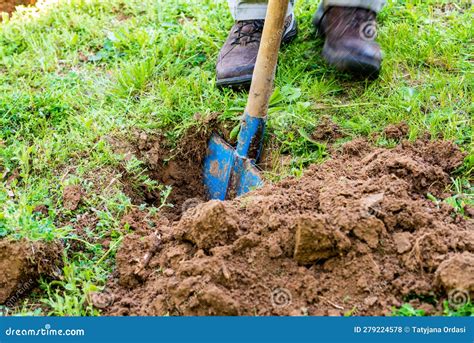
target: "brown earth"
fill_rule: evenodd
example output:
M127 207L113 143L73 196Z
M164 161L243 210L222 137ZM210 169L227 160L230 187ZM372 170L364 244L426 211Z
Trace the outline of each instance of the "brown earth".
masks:
M340 138L344 137L345 135L340 126L336 124L328 117L323 117L319 124L311 134L311 138L317 141L326 142L333 142Z
M64 188L63 193L63 207L67 210L68 210L72 211L77 209L82 200L83 194L84 196L84 191L80 185L69 185Z
M10 13L14 11L16 6L23 5L27 6L28 5L34 5L36 2L36 0L0 0L0 12L5 12Z
M390 139L398 140L406 138L409 132L409 127L407 123L403 121L397 124L393 124L386 127L384 131L385 136Z
M62 250L62 246L58 243L31 242L26 240L16 241L12 241L5 239L0 239L0 304L5 304L9 307L13 306L18 300L27 295L30 289L35 286L39 277L58 276L62 263L61 254Z
M199 204L202 193L198 171L178 162L169 177L177 187L184 186L185 191L176 196L182 204L181 213L151 215L135 210L123 219L134 232L126 236L116 257L117 269L105 292L115 301L103 310L109 315L338 315L346 313L361 315L383 315L404 301L420 296L424 299L443 299L454 290L462 293L474 291L472 276L466 276L464 271L472 269L474 249L474 220L457 216L448 205L438 205L425 198L428 192L439 198L445 197L450 183L449 175L462 161L463 155L453 143L434 141L404 142L394 149L373 148L361 139L347 144L325 164L311 166L301 178L289 178L231 201L211 201ZM157 146L150 149L161 173L161 148ZM187 180L188 171L195 177L195 184ZM183 200L186 195L192 204L186 207ZM196 151L193 158L202 158L202 152ZM420 303L426 308L433 305Z

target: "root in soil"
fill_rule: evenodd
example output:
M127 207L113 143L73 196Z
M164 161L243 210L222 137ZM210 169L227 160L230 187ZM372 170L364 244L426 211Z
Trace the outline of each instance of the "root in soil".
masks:
M104 311L109 315L340 315L347 313L362 315L383 315L412 295L444 298L453 288L472 293L474 289L474 220L457 216L449 206L436 204L426 198L427 193L443 198L450 184L449 174L462 162L463 155L453 143L438 141L405 142L393 149L374 148L364 141L356 140L343 146L342 151L324 164L311 166L302 178L289 178L230 201L211 201L182 207L181 213L169 218L165 212L152 217L137 211L124 218L135 232L125 237L116 257L117 269L106 290L114 295L115 302ZM201 196L199 169L195 170L188 164L160 167L163 158L159 147L150 148L149 158L156 162L157 176L169 175L169 180L179 189L175 196L181 202ZM425 304L429 313L438 311L432 304ZM203 156L198 154L191 157L197 161ZM195 189L190 177L196 180Z

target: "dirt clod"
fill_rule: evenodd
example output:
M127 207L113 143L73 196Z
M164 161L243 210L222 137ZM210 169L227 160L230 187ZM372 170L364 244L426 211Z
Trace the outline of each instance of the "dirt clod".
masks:
M0 304L5 304L10 307L14 305L18 300L27 295L29 290L36 285L39 276L43 276L47 277L56 275L62 263L61 256L62 246L58 243L53 243L31 242L25 240L17 241L12 241L5 239L0 239Z
M46 205L42 204L37 206L33 209L34 214L35 213L40 214L44 216L47 216L49 211L48 207Z
M36 2L36 0L0 0L0 12L5 12L10 13L14 11L16 6L23 5L27 6L28 5L34 5Z
M336 124L328 117L323 117L320 123L312 133L311 138L317 141L326 142L333 142L340 138L344 137L344 134L341 128Z
M442 285L445 289L450 290L456 289L474 292L474 254L466 252L455 255L441 263L436 272L437 279L440 285Z
M395 124L390 125L385 128L384 133L387 138L396 140L400 140L407 137L407 136L409 132L409 127L407 123L403 121L401 123Z
M296 228L295 248L294 259L301 264L308 264L320 260L324 260L330 257L338 255L339 253L349 249L351 245L350 239L338 230L331 230L331 227L327 223L325 218L300 217L295 224Z
M84 194L84 192L81 186L79 185L69 185L64 188L63 195L63 207L67 210L73 211L77 209L81 201Z
M182 224L186 239L190 240L200 249L210 249L216 246L224 245L229 241L233 241L237 237L238 223L238 216L225 207L223 203L219 201L211 201L200 206L199 210L194 211L192 215L185 216L182 220Z
M392 306L400 306L408 294L432 295L434 285L438 279L437 298L444 299L451 287L472 288L472 273L474 246L474 221L456 216L448 206L438 207L425 197L428 192L442 197L450 183L449 173L462 162L463 156L453 143L423 141L412 143L405 142L393 149L374 148L361 141L349 145L324 164L311 166L301 178L289 178L230 201L221 202L215 201L193 205L177 220L156 224L126 237L117 255L118 278L109 280L108 292L114 295L115 302L104 311L111 315L340 315L350 311L359 315L381 315L389 313ZM157 232L163 237L161 249L155 253L140 275L136 275L136 267L152 246Z
M412 244L411 245L412 235L408 232L398 232L393 234L394 243L398 253L402 254L411 250Z

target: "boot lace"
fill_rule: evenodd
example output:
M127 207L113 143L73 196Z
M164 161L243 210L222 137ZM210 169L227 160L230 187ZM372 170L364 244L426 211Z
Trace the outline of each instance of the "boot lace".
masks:
M253 20L249 21L240 21L235 32L237 35L231 44L236 45L242 44L242 43L246 44L254 42L259 42L263 31L264 24L264 20ZM244 28L249 28L245 30Z

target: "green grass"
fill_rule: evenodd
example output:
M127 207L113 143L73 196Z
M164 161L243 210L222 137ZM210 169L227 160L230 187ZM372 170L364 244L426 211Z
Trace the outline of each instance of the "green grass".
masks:
M106 136L118 134L128 135L132 130L165 131L169 140L176 141L187 128L199 125L194 115L208 116L217 112L236 134L239 115L245 104L247 93L216 89L215 84L215 60L232 21L225 1L87 0L42 1L36 9L22 9L0 25L0 236L41 240L62 239L66 247L63 279L54 281L42 279L39 292L28 299L17 310L19 314L95 315L99 313L86 302L88 292L101 289L113 267L115 250L125 231L119 219L132 204L119 183L109 184L112 179L119 178L124 168L138 184L161 189L166 199L166 189L147 178L141 161L124 162L123 157L113 153ZM434 137L454 140L467 154L465 162L456 174L453 184L454 199L434 199L449 202L459 209L465 204L473 204L472 174L474 169L473 114L472 22L474 13L470 1L421 1L411 0L391 2L379 16L379 39L385 54L382 75L375 82L353 81L326 65L320 56L322 40L316 39L310 23L317 1L301 0L295 9L301 29L298 39L282 51L268 128L268 137L278 154L291 155L291 166L273 178L278 178L290 174L298 175L311 163L319 162L328 157L327 145L312 141L308 135L324 116L330 117L348 135L336 142L336 146L355 137L379 134L375 144L392 147L395 143L380 134L387 125L404 121L410 126L409 137L412 141L427 131ZM80 239L71 227L81 213L98 217L97 225L88 229L88 242L80 253L70 247ZM62 207L61 196L64 186L80 183L87 193L80 209L70 212ZM40 217L33 209L38 205L47 205L49 210L47 217ZM100 243L106 234L113 238L109 249Z
M413 317L413 316L417 317L421 316L425 316L425 311L420 309L416 309L411 305L407 303L404 303L400 308L396 308L392 309L392 315L394 316Z
M443 304L443 315L448 316L474 316L474 304L470 301L463 305L458 307L453 308L453 307L448 304L448 301L444 301Z
M460 306L454 306L450 305L446 299L442 304L444 310L436 315L440 315L454 317L463 316L461 317L470 316L474 316L474 306L470 300L467 303ZM392 316L396 316L411 317L415 316L418 317L426 315L426 311L422 309L418 309L414 308L411 304L405 302L401 307L392 309Z

